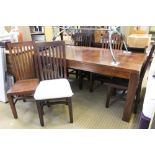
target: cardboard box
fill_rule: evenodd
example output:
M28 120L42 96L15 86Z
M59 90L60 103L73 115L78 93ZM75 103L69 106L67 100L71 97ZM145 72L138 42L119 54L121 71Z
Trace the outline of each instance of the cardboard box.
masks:
M149 46L151 41L151 36L153 35L149 34L132 34L128 36L127 39L127 43L128 47L143 48L148 47Z

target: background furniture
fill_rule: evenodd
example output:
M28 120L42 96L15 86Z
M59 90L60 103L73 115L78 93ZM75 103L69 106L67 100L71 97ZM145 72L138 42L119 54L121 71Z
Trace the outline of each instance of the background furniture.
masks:
M44 30L44 26L30 26L30 30L32 41L45 41L45 35Z
M86 32L79 32L74 34L73 37L74 42L74 46L80 46L91 47L92 40L93 34L90 32L88 31L84 31ZM76 74L76 78L80 79L79 80L79 89L82 89L83 85L83 79L86 77L89 81L90 79L90 77L92 73L79 70L72 69L70 72L70 69L69 69L67 74L69 75L70 74Z
M112 50L113 49L122 49L123 45L123 38L119 35L117 34L113 34L111 37ZM109 33L108 32L104 34L102 38L102 48L108 48L109 50Z
M9 32L16 27L18 28L18 30L22 35L22 40L25 41L32 41L30 30L29 26L5 26L5 28L7 31L8 32ZM21 42L21 39L20 40Z
M149 46L151 42L151 34L132 34L128 36L127 39L127 43L128 47L140 48L144 48Z
M15 102L16 104L17 100L22 99L25 101L25 98L28 97L33 94L40 80L36 79L35 65L33 57L34 55L34 43L31 41L28 42L12 43L8 43L9 52L11 60L11 64L13 69L13 74L16 82L15 83L7 92L8 101L9 101L14 118L18 118L18 116L16 111Z
M71 98L73 94L69 83L67 79L66 78L66 62L65 43L62 41L57 41L53 42L49 42L37 43L36 46L36 53L35 58L37 63L37 67L36 70L38 70L38 74L41 81L36 89L34 96L34 97L36 101L41 126L44 126L43 114L44 114L43 110L43 106L46 105L54 104L58 103L59 104L63 104L67 105L69 109L70 123L74 122L73 121L72 107L72 103Z
M0 90L0 101L5 102L7 101L6 90L7 92L6 88L7 89L6 83L7 85L6 74L7 70L6 63L5 46L5 42L0 41L0 85L1 83Z
M155 40L155 26L150 26L149 33L150 34L152 35L151 40Z

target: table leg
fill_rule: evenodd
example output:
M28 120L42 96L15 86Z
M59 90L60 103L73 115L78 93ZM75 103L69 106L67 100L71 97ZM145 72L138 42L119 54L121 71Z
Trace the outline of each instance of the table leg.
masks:
M131 117L132 111L132 109L134 102L136 91L138 85L139 75L134 73L133 72L130 76L128 87L127 93L127 97L123 113L122 121L123 120L127 122L129 122Z

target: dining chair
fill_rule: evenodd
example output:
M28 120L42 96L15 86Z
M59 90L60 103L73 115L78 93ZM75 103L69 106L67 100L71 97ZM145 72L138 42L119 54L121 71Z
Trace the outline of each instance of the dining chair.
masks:
M121 50L123 47L123 40L122 36L119 35L114 33L111 37L112 50L113 49L117 49ZM102 48L107 48L105 49L109 48L109 36L108 32L104 34L102 38Z
M70 123L73 123L72 101L72 97L73 93L69 82L67 79L66 69L66 59L65 46L65 42L63 41L55 41L53 42L48 42L36 43L36 44L35 48L36 52L35 58L38 65L37 68L38 72L39 71L38 75L39 75L40 82L34 94L34 98L35 98L39 116L41 126L44 126L43 114L44 114L43 110L43 106L45 105L50 106L50 104L60 104L62 103L68 106L69 109Z
M79 32L74 34L73 37L74 42L74 46L80 46L91 47L93 36L92 32L87 31L85 32ZM68 75L71 74L73 74L77 76L75 77L79 79L79 89L82 89L83 87L83 79L86 78L89 80L91 75L90 74L92 73L88 72L74 69L69 69L68 71Z
M91 74L90 79L90 87L89 91L92 92L94 91L94 82L97 81L101 81L99 82L103 83L108 81L112 78L110 77L98 74L93 74L95 73ZM112 49L122 50L123 46L123 39L120 35L116 34L113 34L111 38ZM102 48L109 49L109 36L108 32L104 34L103 33L102 40Z
M18 117L15 105L17 101L21 99L24 101L27 101L24 99L31 97L33 98L33 94L39 82L39 81L36 77L34 57L34 42L30 41L25 42L9 43L7 44L9 51L9 55L10 59L11 67L13 71L13 76L15 80L15 82L13 86L7 91L7 95L10 106L13 114L14 118L18 118Z
M140 96L141 90L143 79L147 69L150 62L155 49L155 44L154 44L151 49L148 56L147 55L147 59L143 65L140 73L140 76L136 92L135 99L134 109L134 113L138 113L137 112L138 105L140 101ZM124 93L128 88L128 82L130 82L126 79L118 78L112 78L109 82L103 83L108 86L107 98L106 101L106 108L108 108L110 103L110 99L113 92L114 87L115 88L119 89L124 90Z
M78 32L80 33L75 33L73 39L74 37L74 46L83 46L90 47L92 42L92 33L86 32Z

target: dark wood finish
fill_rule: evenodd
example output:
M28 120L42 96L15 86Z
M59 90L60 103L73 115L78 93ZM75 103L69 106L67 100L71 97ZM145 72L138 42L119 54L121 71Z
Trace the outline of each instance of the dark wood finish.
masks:
M25 97L29 96L33 94L39 82L39 81L36 77L34 66L35 66L34 63L33 57L34 53L34 43L32 42L23 42L19 43L10 43L8 44L10 60L11 60L10 62L13 69L14 76L16 81L14 85L8 90L7 95L14 118L16 118L18 117L16 109L15 104L18 99L25 99ZM24 96L24 98L20 98L22 97L20 96Z
M122 50L123 44L123 40L121 36L117 34L113 34L111 37L112 49ZM102 76L104 75L95 74L91 74L92 78L91 76L90 88L90 92L93 92L94 88L94 82L97 80L101 81L102 83L107 80L108 77ZM109 45L109 33L105 33L102 37L102 48L110 49L108 48L110 48Z
M21 42L10 44L12 43L8 43L9 52L10 60L10 65L12 69L11 68L14 78L15 76L15 80L20 80L34 78L36 77L34 63L34 42L28 41L30 42Z
M79 33L75 33L74 38L73 36L74 42L74 46L85 46L90 47L91 46L92 38L92 33L86 32L83 32Z
M38 65L36 68L39 70L39 76L41 81L46 80L58 79L62 78L66 78L66 57L65 46L65 42L61 41L53 41L55 42L50 42L36 43L36 53L35 58ZM44 114L43 110L43 106L45 105L49 106L51 104L58 104L62 103L66 105L68 105L70 119L70 123L73 123L73 119L72 104L71 97L66 97L68 98L60 98L54 99L54 98L46 100L36 100L37 107L40 121L41 126L44 126L43 114Z
M121 36L117 34L113 34L111 37L112 49L122 49L123 45L122 38ZM107 33L105 33L102 38L102 48L109 48L109 34Z
M66 46L66 53L67 65L68 67L73 66L74 68L92 72L101 74L106 75L112 76L126 78L124 79L129 79L131 74L129 71L136 73L139 73L143 64L143 63L146 59L147 55L143 53L127 53L122 50L114 50L116 57L119 63L118 65L113 65L112 62L112 58L109 49L105 49L89 47L82 47L70 46Z
M136 96L135 105L134 111L137 112L137 108L138 104L140 101L140 96L141 90L143 79L145 75L147 69L149 65L149 64L151 61L155 48L155 44L153 44L153 45L147 59L145 64L144 64L140 74L140 78L138 87L136 92Z
M36 68L39 72L40 81L41 80L55 79L62 78L66 78L66 60L65 49L65 45L63 41L56 41L54 42L48 42L36 43L36 57L35 57L38 65Z
M137 74L131 73L128 86L127 93L126 103L124 108L122 120L123 120L125 121L130 119L130 115L132 112L132 107L133 109L135 95L138 84L139 76ZM130 104L131 103L133 104Z
M74 42L74 46L80 46L91 47L91 45L93 37L92 32L86 31L87 32L83 32L75 33L73 37ZM84 77L87 77L89 80L92 76L92 74L88 72L86 72L79 70L72 69L72 70L68 72L68 76L70 74L75 74L77 79L78 77L79 79L79 89L82 89L83 87L83 81Z
M155 48L155 45L153 45L149 54L149 56L148 56L146 61L143 65L140 73L140 77L138 83L138 85L135 96L135 102L134 111L135 113L137 112L137 108L139 101L140 103L140 98L141 88L143 80L145 74L151 59ZM109 88L107 89L109 90L107 95L106 106L107 107L109 107L110 99L112 90L115 88L117 88L127 90L128 88L128 82L130 81L118 78L112 78L112 80L108 82L104 83L107 85L108 85Z
M148 47L142 48L137 48L131 47L127 47L129 51L140 53L145 53L146 52L146 48Z
M147 55L143 53L126 53L122 50L114 50L117 59L119 63L118 65L113 65L112 62L112 58L109 49L104 49L88 47L84 47L66 46L66 51L67 67L69 67L77 69L91 72L109 76L114 77L124 78L129 80L128 90L127 97L123 114L123 120L128 122L130 119L132 111L133 101L138 83L134 80L139 78L140 72L144 62L146 61Z
M37 86L38 82L38 78L37 80L35 79L27 79L25 80L20 80L15 83L16 84L12 86L7 92L7 94L11 94L12 92L16 94L17 95L24 95L25 93L30 94L32 94L35 90Z
M63 33L64 32L60 33L61 41L63 41ZM62 26L60 26L59 31L61 32L63 30Z

